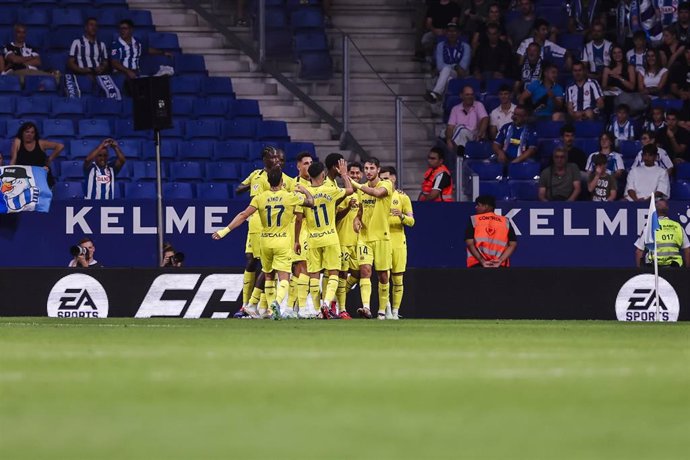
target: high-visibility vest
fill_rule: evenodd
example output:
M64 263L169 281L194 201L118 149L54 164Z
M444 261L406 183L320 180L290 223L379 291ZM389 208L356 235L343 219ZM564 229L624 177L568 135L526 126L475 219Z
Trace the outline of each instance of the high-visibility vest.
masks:
M426 171L422 185L422 201L426 201L426 197L431 193L434 182L437 176L441 173L445 172L450 176L450 172L445 165L440 165L437 169L430 168ZM448 186L441 190L441 193L436 199L428 201L445 202L449 202L453 201L452 181Z
M670 266L673 262L679 266L683 267L683 258L681 254L681 250L683 242L684 230L681 224L666 217L660 217L659 220L660 229L656 230L655 234L658 262L659 266ZM647 252L647 263L653 263L653 251Z
M471 217L472 224L474 228L474 243L476 248L484 260L490 261L498 259L508 246L509 240L509 219L503 216L500 216L492 212L478 214ZM472 267L481 263L471 253L468 248L467 253L467 267ZM503 267L509 267L509 260L507 259L500 265Z

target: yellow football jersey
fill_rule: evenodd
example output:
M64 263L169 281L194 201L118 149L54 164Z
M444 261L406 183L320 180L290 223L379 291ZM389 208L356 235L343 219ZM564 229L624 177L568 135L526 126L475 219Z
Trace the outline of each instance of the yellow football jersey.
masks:
M336 229L336 201L346 195L346 190L330 185L325 183L317 187L311 186L307 188L314 198L314 208L306 210L305 214L308 234L308 243L310 248L316 248L334 244L339 245L339 241Z
M350 201L353 199L357 202L350 208L348 213L340 220L336 223L336 228L339 238L341 246L355 246L357 243L359 235L354 231L353 224L354 220L357 215L360 206L358 194L354 194L346 198L340 203L337 209L338 212L348 207Z
M265 191L269 191L271 188L267 178L267 171L263 169L256 169L240 184L250 186L249 190L250 196L252 198ZM258 215L256 213L249 218L249 229L248 233L257 233L261 232L261 223ZM294 191L294 180L284 173L283 174L283 188L289 191Z
M385 188L388 192L386 196L382 198L378 198L365 194L360 190L358 191L360 202L362 209L362 228L360 232L360 240L365 242L386 240L390 240L390 228L389 221L392 198L394 189L391 181L387 180L381 180L376 184L375 188Z
M395 216L391 215L389 219L390 224L391 244L393 249L401 248L406 246L406 239L404 227L399 216ZM396 209L400 210L403 215L407 215L408 213L412 213L412 206L409 196L396 190L392 195L391 210Z
M310 187L311 183L310 179L305 179L299 176L293 179L293 186L299 184L306 188ZM301 242L306 240L307 236L306 222L303 221L301 228L300 236L299 240ZM294 213L304 213L304 208L301 206L297 206ZM293 235L294 237L294 232L295 228L293 224L292 229Z
M293 221L295 207L304 204L305 196L299 193L291 192L282 189L278 191L265 191L254 197L249 205L256 208L260 217L261 228L261 243L262 247L274 248L284 248L291 249L294 241L292 237L293 233L290 229L292 225Z

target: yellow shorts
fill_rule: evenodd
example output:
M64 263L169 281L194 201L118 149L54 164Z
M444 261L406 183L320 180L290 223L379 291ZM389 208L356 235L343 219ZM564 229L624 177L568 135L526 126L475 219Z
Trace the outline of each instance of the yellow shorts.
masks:
M362 242L358 243L359 265L373 265L377 271L386 271L391 269L392 261L392 255L391 242L384 240L378 240L380 241Z
M340 271L345 272L352 270L359 270L359 264L357 254L357 245L351 246L341 246L341 266Z
M260 251L261 253L260 233L248 233L246 241L245 249L245 253L253 254L254 258L261 258Z
M301 249L300 255L293 251L295 250L293 245L292 252L292 259L293 263L296 262L307 261L307 253L308 249L306 237L305 239L300 241Z
M339 244L330 245L316 248L309 248L307 252L307 269L308 273L317 273L323 270L339 270L341 265L340 260L340 248Z
M392 266L391 273L403 273L406 271L407 259L407 247L400 247L392 250Z
M271 248L261 247L261 257L262 271L265 273L269 273L275 270L282 272L291 272L292 262L292 251L288 248Z

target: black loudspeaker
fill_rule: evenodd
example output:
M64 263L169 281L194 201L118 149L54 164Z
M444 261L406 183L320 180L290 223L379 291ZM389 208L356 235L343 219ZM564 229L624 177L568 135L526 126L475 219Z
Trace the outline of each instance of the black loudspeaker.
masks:
M129 87L133 102L133 121L135 130L160 130L172 128L172 113L170 83L169 77L147 77L143 78L137 78L129 81Z

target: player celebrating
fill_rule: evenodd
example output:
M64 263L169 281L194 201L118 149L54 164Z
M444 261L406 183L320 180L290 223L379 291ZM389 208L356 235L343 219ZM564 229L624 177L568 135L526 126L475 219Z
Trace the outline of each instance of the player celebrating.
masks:
M338 200L353 193L352 185L347 173L347 166L345 160L341 158L338 163L339 172L345 186L345 190L330 183L326 183L326 169L324 163L314 163L308 168L312 184L308 189L314 197L314 206L312 212L306 213L306 221L308 234L307 241L308 246L307 255L307 270L309 274L309 290L315 305L321 305L321 312L324 319L328 319L330 315L329 305L335 298L338 282L338 274L340 267L340 245L336 229L336 208ZM319 302L320 294L319 278L321 270L326 270L328 277L327 285L323 297L323 302Z
M303 211L299 206L295 211L295 220L293 230L293 274L292 281L294 284L294 292L292 299L288 296L288 306L293 308L296 296L296 301L300 318L309 318L310 316L307 310L307 299L309 292L309 278L307 274L307 265L306 261L307 247L307 233L306 225L303 224ZM296 158L299 175L295 179L295 183L307 187L311 185L311 179L308 171L313 162L310 152L300 152Z
M400 306L402 301L404 289L403 284L403 275L406 270L407 256L407 250L404 226L412 227L415 223L411 202L409 196L402 191L397 189L393 192L391 206L391 215L389 219L390 227L392 254L392 266L391 273L392 295L392 309L391 316L386 318L397 320ZM390 180L394 188L397 183L397 170L393 167L385 167L381 169L380 176L382 180Z
M286 191L283 187L282 172L279 167L275 167L266 174L270 189L259 194L254 197L247 208L236 215L234 219L224 228L214 233L211 237L216 240L224 237L252 216L258 210L261 226L260 236L262 240L260 257L262 265L262 270L266 277L265 286L266 297L272 308L274 319L280 319L280 305L288 292L292 257L292 233L289 229L293 222L295 206L313 207L314 199L307 189L299 185L295 187L300 193ZM252 319L260 317L255 305L248 305L243 309ZM285 318L296 318L296 313L289 305L284 314ZM274 269L279 280L279 284L276 293L276 283L274 277Z
M351 319L346 309L346 302L347 294L354 284L358 283L359 277L359 266L357 254L357 248L358 234L354 231L353 222L358 213L360 207L358 194L355 194L342 201L337 210L336 221L336 229L339 237L341 249L341 268L336 296L339 309L339 317L342 319ZM360 163L353 162L348 165L348 174L352 182L359 183L362 176L362 167ZM349 280L348 273L350 274Z
M360 270L360 290L362 302L362 307L358 309L358 314L362 317L368 319L372 317L370 309L372 265L376 267L379 282L378 286L379 302L378 318L385 321L385 312L389 297L389 272L392 262L392 256L389 220L393 190L392 182L379 178L380 168L380 162L376 157L371 157L364 163L364 171L367 181L366 185L353 184L359 190L360 208L358 214L353 223L353 227L359 234L358 251Z

